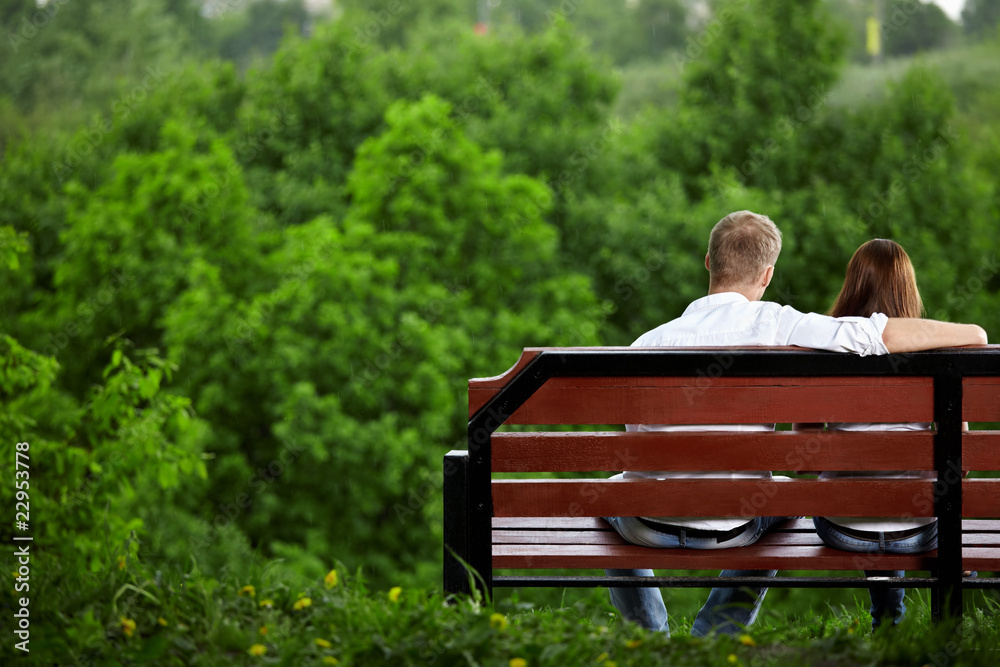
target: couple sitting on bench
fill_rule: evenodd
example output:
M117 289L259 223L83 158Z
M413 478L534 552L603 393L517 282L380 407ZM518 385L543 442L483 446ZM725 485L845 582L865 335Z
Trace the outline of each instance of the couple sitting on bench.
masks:
M641 335L632 347L687 347L753 345L789 345L862 355L876 355L987 343L985 331L980 326L919 319L923 309L912 264L902 247L890 240L875 239L862 245L850 260L843 287L828 315L805 313L761 299L772 278L781 245L781 233L768 217L742 210L724 217L712 230L705 262L710 276L709 295L691 303L681 316ZM721 549L753 545L769 527L789 517L717 518L647 517L607 517L608 521L625 540L635 545L664 548ZM901 554L925 552L937 548L936 518L861 518L817 517L813 519L822 542L834 548L855 552ZM754 622L767 588L715 588L696 617L691 634L702 637L710 632L733 634ZM648 629L669 632L667 611L658 588L610 588L612 601L624 617ZM897 623L905 612L903 588L870 588L873 629L885 618ZM618 478L771 478L771 472L710 472L624 471ZM694 426L672 425L627 425L627 430L773 430L774 424ZM930 430L931 423L906 424L826 424L830 430ZM881 473L825 472L819 477L935 477L933 472L897 471ZM721 576L775 576L777 571L725 570ZM608 576L652 576L652 570L607 570ZM866 571L866 576L903 576L903 572ZM800 428L824 428L820 425L796 425Z

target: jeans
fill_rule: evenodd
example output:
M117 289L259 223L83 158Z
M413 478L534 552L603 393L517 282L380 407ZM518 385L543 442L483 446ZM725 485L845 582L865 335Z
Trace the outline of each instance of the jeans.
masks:
M847 551L863 553L910 554L925 552L937 548L937 522L928 524L923 530L913 535L898 539L886 538L885 533L862 531L871 535L870 539L844 534L837 525L822 517L814 517L814 522L819 536L823 542L834 548ZM901 621L906 611L903 588L877 588L873 587L869 589L871 601L872 628L878 628L885 616L892 619L894 625ZM864 570L865 577L904 577L905 571L882 571Z
M692 627L691 635L701 637L713 632L731 635L754 623L768 588L726 588L713 588L707 600L698 614ZM754 517L743 533L722 542L710 537L686 537L682 548L679 536L660 532L640 522L634 517L608 517L608 521L626 541L641 546L664 548L719 549L747 546L756 542L767 529L788 517ZM612 602L626 620L634 621L646 629L664 632L669 636L668 616L662 596L658 588L609 588ZM719 576L775 576L778 570L723 570ZM607 576L654 576L651 569L606 569Z

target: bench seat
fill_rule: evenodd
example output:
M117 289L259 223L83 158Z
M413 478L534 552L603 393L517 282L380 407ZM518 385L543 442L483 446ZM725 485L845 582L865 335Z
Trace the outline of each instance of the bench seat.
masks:
M790 570L858 570L860 558L864 560L863 567L869 569L920 571L932 569L937 555L936 550L914 555L853 554L825 546L816 533L811 519L789 520L774 526L754 545L735 549L709 550L656 549L628 544L603 519L590 517L568 518L495 518L493 522L493 567L504 569L590 569L619 568L626 562L633 568L668 569L767 569ZM1000 520L964 520L963 525L963 562L966 568L988 570L1000 562Z

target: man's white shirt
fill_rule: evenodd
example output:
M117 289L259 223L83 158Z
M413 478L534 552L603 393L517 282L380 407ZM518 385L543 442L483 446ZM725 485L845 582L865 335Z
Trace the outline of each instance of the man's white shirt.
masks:
M681 316L642 335L633 343L632 347L774 346L786 345L840 352L854 353L862 356L888 354L881 336L889 319L878 312L870 317L850 317L834 318L814 313L805 313L772 302L750 301L740 293L727 292L706 296L691 303ZM771 472L728 472L625 471L620 478L720 478L724 479L771 478ZM628 431L762 431L774 429L774 424L725 425L625 425ZM727 531L747 523L747 518L733 518L643 517L651 520L696 529Z

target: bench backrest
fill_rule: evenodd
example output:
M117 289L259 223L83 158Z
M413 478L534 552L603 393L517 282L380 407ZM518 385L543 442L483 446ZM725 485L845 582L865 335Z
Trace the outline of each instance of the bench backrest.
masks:
M528 348L513 368L500 376L469 381L470 452L488 446L490 472L680 471L843 470L938 470L938 481L905 479L795 480L791 481L686 479L682 480L532 479L491 479L492 514L499 517L651 515L658 516L757 516L761 515L942 516L950 503L965 517L1000 517L1000 480L961 480L959 470L1000 470L1000 431L976 431L961 435L960 422L1000 422L1000 355L988 347L868 359L790 348L642 349L620 348ZM620 431L496 433L485 439L483 431L503 424L558 425L644 424L744 424L810 422L938 422L936 432L630 432ZM470 484L475 487L483 472L470 465Z
M921 558L932 567L932 614L961 613L963 555L983 570L997 569L992 535L963 550L963 517L1000 517L1000 479L962 479L962 470L1000 471L1000 431L981 430L962 434L962 422L1000 422L1000 346L978 347L866 358L794 348L529 348L504 375L470 381L468 450L446 456L445 495L456 501L445 509L445 578L447 590L458 590L465 573L458 559L468 563L487 592L493 586L493 524L497 523L561 529L589 520L564 517L634 516L938 516L938 550ZM504 424L566 425L787 423L792 422L935 422L934 432L830 433L753 432L627 432L620 430L496 432ZM938 479L733 480L729 479L607 480L607 473L624 469L661 471L860 470L934 470ZM550 473L549 479L493 479L495 473ZM578 567L589 559L547 559L544 567ZM590 472L589 479L552 479L551 472ZM967 521L970 531L987 522Z

